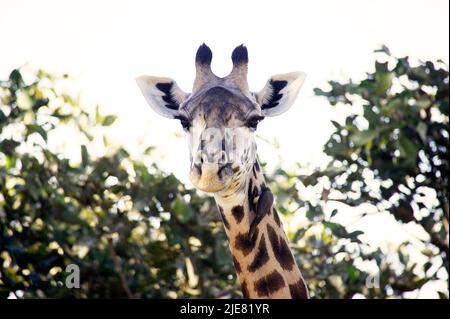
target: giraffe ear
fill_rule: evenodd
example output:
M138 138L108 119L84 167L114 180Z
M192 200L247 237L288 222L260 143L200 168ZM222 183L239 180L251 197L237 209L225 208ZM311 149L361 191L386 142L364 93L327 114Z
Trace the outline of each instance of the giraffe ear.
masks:
M290 73L272 76L267 82L264 88L259 92L255 94L256 100L260 104L262 112L264 116L275 116L283 113L289 109L293 104L306 77L306 74L302 72L294 72Z
M169 78L148 76L141 76L136 79L137 84L141 90L146 100L155 112L165 117L173 119L178 113L179 106L188 98L189 94L182 91L178 86L175 81Z

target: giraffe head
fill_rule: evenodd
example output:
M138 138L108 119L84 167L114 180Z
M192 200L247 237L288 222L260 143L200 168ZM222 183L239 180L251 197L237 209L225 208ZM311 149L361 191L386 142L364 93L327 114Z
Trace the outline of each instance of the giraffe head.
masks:
M186 93L180 89L175 81L166 77L143 76L137 77L137 83L148 102L155 112L167 118L179 120L188 136L191 163L190 170L190 179L198 189L208 192L217 192L241 188L256 159L256 145L254 135L258 123L266 117L279 115L291 107L305 78L304 73L296 72L272 76L261 91L254 93L249 91L247 80L248 55L246 47L242 45L235 48L232 54L233 69L229 75L223 78L217 76L211 71L212 51L204 44L199 47L196 56L196 76L191 93Z

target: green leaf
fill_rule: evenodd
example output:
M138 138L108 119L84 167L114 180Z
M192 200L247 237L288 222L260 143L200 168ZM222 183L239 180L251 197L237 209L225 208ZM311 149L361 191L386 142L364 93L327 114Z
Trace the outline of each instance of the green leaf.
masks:
M377 127L379 123L380 119L380 115L376 113L373 111L373 107L371 105L368 105L364 106L364 116L369 123L369 128L373 129Z
M384 53L390 56L391 56L391 53L389 49L386 45L383 44L380 48L375 50L374 52L379 53L379 52Z
M405 58L399 58L397 64L395 68L395 71L398 77L399 76L404 75L409 69L410 67L408 59L408 57L403 57Z
M21 74L19 70L18 69L14 69L10 74L9 79L13 84L14 89L16 89L20 88L23 84L23 79Z
M426 142L427 130L427 125L423 122L419 122L419 123L416 128L418 133L420 137L424 143Z
M47 141L47 133L41 126L33 124L31 124L26 126L27 128L27 135L30 135L34 133L38 133L44 140L45 141Z
M89 162L89 154L86 145L81 145L81 154L82 164L83 166L87 166Z
M354 231L348 234L348 237L353 240L355 240L359 238L357 237L361 235L364 234L364 232L359 230L355 230L357 231Z
M11 156L15 155L16 147L18 147L21 143L11 139L3 139L5 140L0 140L0 151L7 155L7 156Z
M109 115L105 116L102 122L102 125L105 126L109 126L111 125L116 121L117 117L116 115Z
M166 232L168 244L171 246L182 244L183 240L183 233L178 225L172 225Z
M96 123L101 123L103 120L103 118L100 113L100 106L98 105L96 105L95 112L95 119Z
M350 264L346 268L347 273L351 282L356 282L360 275L360 272L355 266Z
M390 88L392 84L392 81L395 76L392 72L385 72L387 73L382 72L378 72L375 74L376 84L375 91L377 95L385 96Z
M339 238L344 238L348 236L348 233L345 228L341 225L337 223L325 221L323 222L324 226L325 226L330 229L335 236Z
M7 118L3 111L0 109L0 124L3 124L1 123L6 122ZM1 126L0 128L0 134L1 132Z
M44 106L48 105L49 101L49 99L47 98L39 98L41 99L36 99L33 103L32 109L34 110L32 111L36 111L40 108Z
M331 122L335 127L336 129L340 129L342 126L337 122L333 120L331 120Z
M407 137L405 135L401 135L400 139L399 140L399 146L400 156L404 158L409 159L415 162L418 150L416 145Z
M15 167L17 159L15 157L7 156L6 157L6 163L5 167L6 169L10 169L14 167ZM0 149L1 151L1 146Z
M438 291L439 298L442 299L449 299L449 295L448 291Z
M214 251L216 260L217 260L218 265L223 266L225 266L229 264L231 260L228 245L225 244L220 241L216 241L215 244L215 249Z
M193 216L194 215L192 210L184 201L181 196L177 196L173 202L171 204L171 209L174 213L177 218L181 223L185 223L189 221Z
M146 155L148 155L153 152L156 148L155 146L148 146L144 151L143 153Z
M378 132L374 130L368 130L364 131L360 131L353 133L350 137L350 139L357 147L362 146L367 144L375 138L378 134Z
M321 208L317 206L313 207L311 207L306 213L306 217L311 221L313 221L317 219L318 217L323 215L323 213Z
M385 73L389 72L388 66L388 62L382 62L376 61L375 64L375 69L377 73Z
M331 213L330 218L334 217L338 212L338 210L337 209L333 209L333 211Z

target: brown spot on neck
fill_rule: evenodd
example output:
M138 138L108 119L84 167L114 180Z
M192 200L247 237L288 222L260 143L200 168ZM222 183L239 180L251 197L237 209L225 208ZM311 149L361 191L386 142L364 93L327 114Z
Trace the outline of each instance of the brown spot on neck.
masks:
M253 237L249 239L249 235L248 232L238 234L235 239L235 243L234 245L236 249L242 251L245 257L246 256L254 249L258 235L259 231L257 228Z
M249 272L254 272L261 268L263 266L269 261L269 257L266 245L265 238L264 234L262 234L259 244L257 252L252 262L247 268Z
M274 270L274 271L267 275L256 281L254 287L256 292L259 297L268 297L282 288L286 286L285 282L283 278L280 273L276 270Z
M237 223L240 223L244 217L244 209L242 205L237 205L232 208L231 212L235 219Z
M300 278L297 283L290 285L289 286L290 293L292 298L295 299L307 299L309 298L306 286L303 279L301 278Z
M292 254L288 245L284 238L280 237L276 232L274 228L267 224L267 229L269 238L275 257L283 269L291 271L295 263Z

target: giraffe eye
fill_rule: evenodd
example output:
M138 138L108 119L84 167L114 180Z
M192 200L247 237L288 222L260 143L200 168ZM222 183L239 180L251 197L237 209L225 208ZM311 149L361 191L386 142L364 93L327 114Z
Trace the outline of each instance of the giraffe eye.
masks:
M191 125L191 123L187 117L179 115L179 116L174 117L179 120L180 120L180 122L184 130L186 130L186 131L190 129Z
M254 130L256 130L258 123L265 117L261 116L254 116L247 120L246 126L251 129Z

